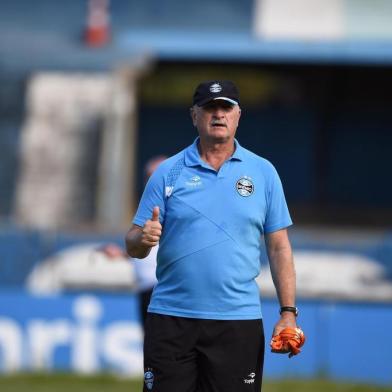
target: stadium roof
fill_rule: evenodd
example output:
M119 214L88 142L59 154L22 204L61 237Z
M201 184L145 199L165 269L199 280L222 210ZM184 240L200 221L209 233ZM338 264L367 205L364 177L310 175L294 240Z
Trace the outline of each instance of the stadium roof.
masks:
M111 23L112 39L109 45L101 49L89 49L84 46L82 39L86 16L86 2L54 2L50 0L38 0L33 3L28 0L15 0L1 4L0 21L0 70L15 71L26 71L38 69L106 70L119 63L130 62L138 55L147 53L159 60L179 61L254 62L321 64L392 65L392 40L381 41L374 38L369 40L323 41L301 40L294 41L282 40L262 40L255 37L251 30L253 13L253 0L244 0L240 2L236 0L201 0L197 3L186 3L176 0L165 0L160 2L151 0L137 1L111 0Z

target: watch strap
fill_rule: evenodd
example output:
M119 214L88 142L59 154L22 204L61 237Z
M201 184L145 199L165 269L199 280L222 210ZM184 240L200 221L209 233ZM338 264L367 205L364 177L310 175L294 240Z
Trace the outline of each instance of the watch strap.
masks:
M298 316L298 308L294 306L282 306L279 313L282 314L284 312L291 312L295 314L295 316Z

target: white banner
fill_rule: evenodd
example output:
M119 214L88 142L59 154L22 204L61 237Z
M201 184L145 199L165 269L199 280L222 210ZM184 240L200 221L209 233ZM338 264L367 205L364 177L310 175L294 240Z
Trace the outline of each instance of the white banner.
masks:
M342 0L255 0L255 7L254 32L257 37L264 39L315 40L333 40L343 38L344 32L344 4Z

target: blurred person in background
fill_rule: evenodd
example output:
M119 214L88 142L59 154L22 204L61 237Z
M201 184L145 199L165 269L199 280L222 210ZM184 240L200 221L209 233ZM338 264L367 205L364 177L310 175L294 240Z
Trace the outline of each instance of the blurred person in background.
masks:
M146 322L144 352L144 391L170 392L175 391L221 392L260 391L264 356L264 335L259 292L255 279L260 271L260 242L263 235L266 243L271 270L280 303L280 317L274 328L274 336L287 327L295 328L297 312L295 305L295 273L291 247L286 228L292 224L279 177L271 163L240 146L235 137L241 114L238 89L231 81L202 82L195 90L191 112L192 121L199 135L192 145L162 163L148 181L131 227L126 236L126 247L129 255L136 258L145 258L159 245L157 271L158 282L153 291Z
M158 246L153 246L148 256L143 260L133 259L132 261L134 268L137 290L139 297L140 315L143 326L144 327L148 307L153 289L157 281L156 278L156 261ZM116 244L109 243L111 244L106 244L99 248L106 256L114 260L117 258L129 258L128 254L124 250L124 249ZM151 158L146 164L144 169L145 184L157 168L167 157L163 155L159 155Z

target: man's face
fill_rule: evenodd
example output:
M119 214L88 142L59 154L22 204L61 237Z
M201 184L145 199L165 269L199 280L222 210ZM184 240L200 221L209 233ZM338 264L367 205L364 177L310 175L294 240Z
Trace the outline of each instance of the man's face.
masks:
M201 139L204 139L213 143L224 143L234 138L239 122L241 111L238 105L233 105L223 100L215 100L217 101L212 101L204 106L200 107L196 105L191 108L191 113L193 124L198 130Z

